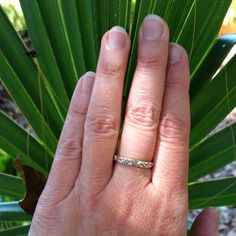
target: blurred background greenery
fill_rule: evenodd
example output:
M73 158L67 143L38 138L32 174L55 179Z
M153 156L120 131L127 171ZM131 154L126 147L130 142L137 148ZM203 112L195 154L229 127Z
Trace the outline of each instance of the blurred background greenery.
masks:
M4 10L8 16L13 25L17 31L19 31L25 28L25 22L21 8L20 4L18 0L0 0L0 3Z
M14 26L17 31L21 30L25 28L25 22L21 8L20 4L18 0L0 0L0 4L3 6L4 10L7 14L10 20ZM220 32L220 35L228 33L236 33L236 0L233 0L230 8L229 9L222 26L222 28ZM132 1L135 2L135 0ZM224 27L227 26L229 27Z
M20 4L18 0L0 0L0 3L2 7L8 16L13 25L17 31L23 31L26 27L25 21L21 8ZM233 0L231 5L226 16L219 34L220 35L231 33L236 33L236 0ZM10 174L17 174L13 164L13 159L2 150L0 148L0 171L3 172ZM133 0L133 3L135 3L135 0Z
M7 155L4 151L0 149L0 172L2 172L10 174L16 174L16 171L13 164L13 159L8 156L10 155Z
M7 15L13 25L18 32L23 32L23 31L26 27L25 21L21 9L20 5L19 0L0 0L0 3ZM233 0L230 8L226 16L219 34L220 35L232 33L236 33L236 0ZM13 158L12 158L3 151L0 148L0 172L2 172L13 175L17 175L17 173L14 167ZM0 195L0 202L3 201L10 201L14 200L14 199L6 197L1 197ZM8 228L8 225L5 225L0 223L0 231L1 229L2 228ZM134 10L134 6L135 0L133 0L133 8ZM132 14L131 17L132 19ZM22 33L21 36L23 35ZM1 92L0 95L1 97Z
M25 21L24 18L19 1L17 0L0 0L0 3L13 25L17 31L21 31L25 29L26 27ZM231 33L236 33L236 0L233 0L231 5L226 16L219 34L220 35ZM3 172L10 174L16 174L13 163L13 159L11 158L4 152L0 149L0 171ZM135 2L135 0L132 1Z

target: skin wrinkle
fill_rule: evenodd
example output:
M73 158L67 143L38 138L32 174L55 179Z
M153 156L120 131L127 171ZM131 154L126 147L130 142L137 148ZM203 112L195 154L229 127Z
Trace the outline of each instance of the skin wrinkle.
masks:
M154 105L149 106L151 105L137 104L129 104L128 106L127 119L132 125L137 126L135 125L148 128L155 130L157 128L158 120L158 112L159 114L158 108Z
M110 77L115 77L113 78L119 79L122 72L123 65L124 65L122 60L118 59L114 60L115 59L113 55L109 55L109 53L107 57L106 55L106 58L101 58L101 61L99 62L100 68L98 71L98 76L102 75L105 79L110 79ZM111 63L112 61L116 61L116 63ZM117 54L116 58L120 58L118 56ZM122 59L121 55L120 56Z
M166 113L162 118L159 126L160 140L166 142L178 142L183 141L183 143L186 143L186 140L188 140L189 133L189 129L190 125L186 121L181 119L177 116L175 116L169 113L170 114Z
M165 60L162 60L159 58L165 56L161 54L164 54L163 50L160 51L160 47L158 45L158 47L151 45L149 45L145 47L147 48L140 51L139 52L139 58L137 64L137 70L141 70L141 72L149 72L150 70L155 71L159 71L157 70L164 66L166 65L166 64ZM150 52L151 49L151 53L146 53L149 52Z
M57 160L62 158L69 153L70 153L70 158L78 158L82 153L82 139L77 139L76 135L75 137L65 139L65 140L58 149L56 153Z
M61 156L54 160L46 186L39 200L33 220L29 235L76 236L127 236L131 235L140 236L185 236L187 229L188 197L187 185L188 177L188 138L190 125L188 88L189 84L189 70L187 55L182 48L175 48L175 54L178 49L181 54L180 60L171 66L167 62L174 45L169 43L169 32L167 24L163 21L161 23L164 28L160 28L160 18L152 14L145 18L140 30L144 32L139 39L138 61L131 88L118 153L134 159L150 161L154 161L153 169L141 169L114 163L113 158L116 148L118 139L124 82L130 47L130 39L124 30L112 30L112 37L108 32L103 36L96 75L91 91L84 93L85 85L79 82L73 95L67 118L62 131L56 156ZM211 231L207 236L215 236L217 231ZM123 36L127 37L127 42L119 42ZM151 27L143 29L150 19ZM195 232L202 226L196 223ZM111 42L116 33L120 35ZM112 49L108 47L108 37L110 45ZM85 80L86 76L81 77Z
M118 123L119 118L116 117L111 113L106 112L105 108L104 111L99 113L95 114L88 115L84 126L84 139L86 140L90 137L98 135L101 133L106 136L111 137L118 134L119 130L119 121Z

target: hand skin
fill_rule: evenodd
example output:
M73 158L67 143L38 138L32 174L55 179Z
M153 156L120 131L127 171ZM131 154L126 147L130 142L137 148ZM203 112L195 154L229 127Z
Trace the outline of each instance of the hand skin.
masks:
M144 20L140 28L137 65L126 109L126 113L118 153L131 158L155 162L152 169L142 169L126 166L112 162L118 139L121 115L122 93L130 46L130 39L127 33L120 27L114 27L103 36L96 74L89 72L80 79L75 89L46 186L38 202L29 233L30 236L66 236L104 236L127 236L131 235L140 236L182 236L187 234L188 194L187 188L188 170L188 150L190 123L189 100L189 73L188 56L183 48L175 44L169 42L169 30L167 25L160 17L153 15L149 15ZM210 209L203 213L195 223L191 232L191 236L217 236L217 215L214 210Z

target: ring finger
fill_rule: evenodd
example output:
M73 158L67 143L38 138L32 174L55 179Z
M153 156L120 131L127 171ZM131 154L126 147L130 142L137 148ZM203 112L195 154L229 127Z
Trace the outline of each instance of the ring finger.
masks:
M164 88L166 72L166 68L168 53L169 33L167 25L161 18L155 15L149 15L144 20L140 30L138 56L137 66L127 104L123 130L120 143L118 154L133 159L151 162L153 158L155 148L158 123L162 105L162 100ZM128 167L127 166L118 164L116 167L114 174L119 176L119 179L122 175L126 178L131 178L135 176L150 180L151 172L143 169ZM125 175L121 174L125 172Z

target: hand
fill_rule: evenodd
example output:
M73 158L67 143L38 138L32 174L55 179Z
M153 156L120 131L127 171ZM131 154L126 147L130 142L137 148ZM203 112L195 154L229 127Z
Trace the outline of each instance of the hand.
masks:
M190 124L189 105L189 73L188 58L184 49L177 45L169 43L169 32L167 24L161 19L154 15L148 15L141 26L139 38L138 60L126 109L126 113L119 147L118 154L137 160L154 161L153 169L142 169L112 162L117 144L120 126L122 98L122 94L130 46L130 40L126 32L121 27L114 27L103 36L96 74L88 73L81 78L76 86L47 183L37 205L29 235L64 235L68 236L77 235L86 236L121 235L150 236L154 235L179 236L186 235L187 229L188 197L187 181L188 177L188 148ZM205 222L200 219L193 228L192 235L203 235L199 230ZM215 236L217 232L216 227L212 227L209 233L204 235Z

